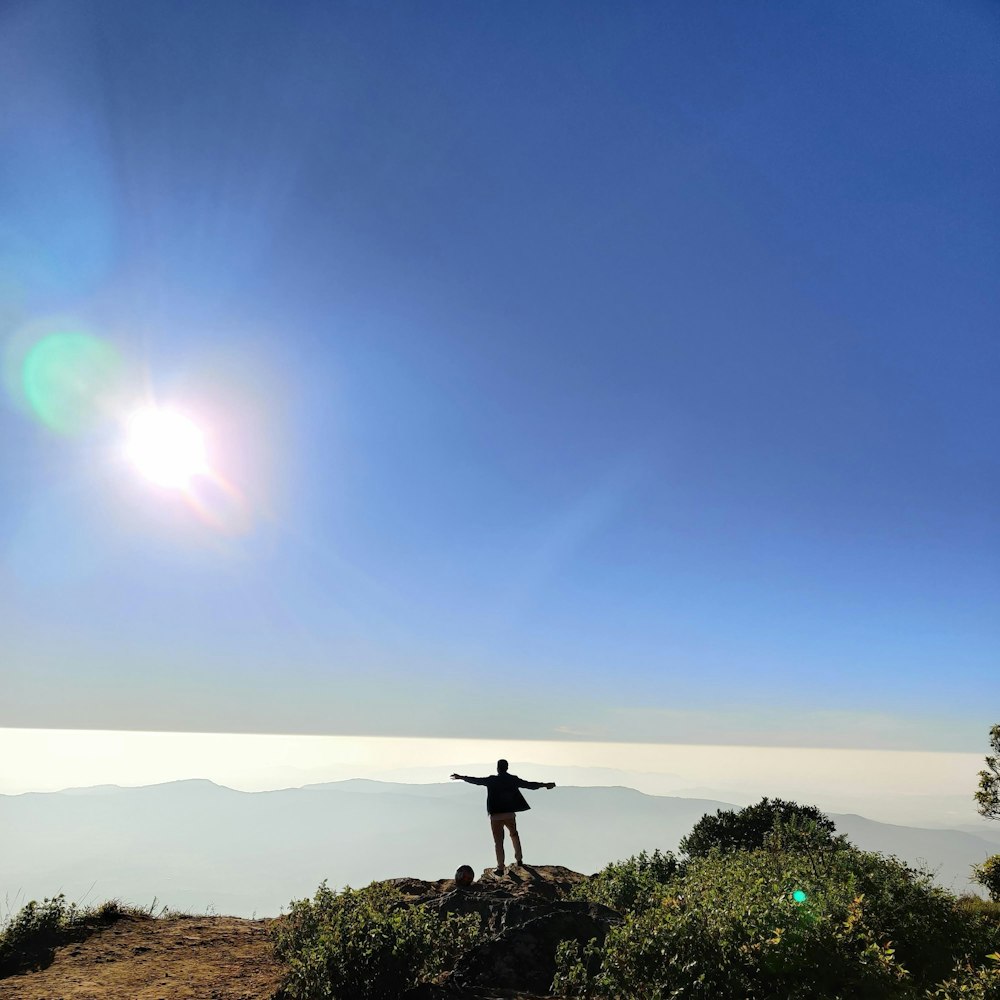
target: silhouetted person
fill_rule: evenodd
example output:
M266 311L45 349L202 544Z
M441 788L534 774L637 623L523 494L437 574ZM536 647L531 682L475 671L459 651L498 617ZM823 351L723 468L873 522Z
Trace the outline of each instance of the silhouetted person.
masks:
M450 778L488 787L487 808L490 818L495 847L497 864L496 875L502 875L504 870L504 828L509 831L515 855L515 864L520 867L523 863L521 845L516 824L516 813L531 808L520 792L521 788L529 789L554 788L555 782L529 782L508 773L508 762L502 759L497 762L497 774L485 777L475 777L452 774Z

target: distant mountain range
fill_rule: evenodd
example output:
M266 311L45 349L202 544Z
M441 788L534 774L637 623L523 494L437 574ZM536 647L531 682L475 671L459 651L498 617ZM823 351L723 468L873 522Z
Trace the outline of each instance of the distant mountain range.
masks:
M131 788L106 785L58 792L0 795L0 877L1 917L14 912L26 901L64 892L70 901L91 903L114 897L148 907L156 896L158 907L243 916L276 916L292 899L311 896L322 879L334 888L404 875L433 880L451 876L459 864L470 863L476 871L493 864L493 848L485 807L485 790L464 783L408 784L355 779L266 792L239 792L202 779ZM562 787L525 793L534 808L519 819L526 862L558 865L587 873L644 849L672 849L704 814L734 805L719 800L648 795L627 787ZM931 868L941 884L958 892L974 890L968 883L969 866L1000 850L1000 831L994 827L936 830L877 823L858 815L831 815L838 829L860 848L882 851Z
M975 833L976 825L991 826L978 818L970 789L957 794L887 792L885 788L874 789L865 781L852 782L848 776L834 782L828 774L818 781L823 790L818 792L814 783L803 777L792 780L762 773L754 780L717 770L709 783L675 773L592 766L544 764L519 760L513 765L517 773L532 779L556 781L560 785L587 787L625 786L650 795L715 800L742 806L758 801L764 795L813 804L828 814L859 814L884 823L936 829L970 828ZM494 772L494 762L456 762L448 766L412 766L388 769L374 766L362 771L347 772L342 764L336 769L342 773L332 773L330 768L298 769L284 767L282 779L274 781L271 787L299 787L306 784L362 777L382 782L441 783L452 772L481 775Z

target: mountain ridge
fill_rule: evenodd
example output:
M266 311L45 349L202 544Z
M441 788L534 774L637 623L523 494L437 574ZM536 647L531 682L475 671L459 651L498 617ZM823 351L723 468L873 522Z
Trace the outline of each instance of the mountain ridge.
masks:
M458 865L492 863L492 840L486 819L484 790L458 782L412 785L363 779L249 793L200 778L141 786L38 793L0 796L0 824L6 849L0 853L0 883L36 899L63 891L72 899L94 887L101 896L143 900L157 896L172 908L201 910L210 907L237 915L278 912L293 898L308 897L325 877L333 885L355 885L404 874L432 880L451 875ZM702 816L735 805L717 800L652 795L624 786L559 786L527 793L532 809L518 820L526 859L547 857L578 871L596 871L608 862L655 848L671 850ZM842 833L860 848L892 853L910 862L925 861L943 885L956 891L969 891L969 866L998 851L995 841L971 832L885 824L857 814L828 813Z

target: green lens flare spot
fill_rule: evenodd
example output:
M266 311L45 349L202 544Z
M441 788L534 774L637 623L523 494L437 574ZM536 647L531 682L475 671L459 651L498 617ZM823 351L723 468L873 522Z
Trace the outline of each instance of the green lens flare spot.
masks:
M804 891L800 890L796 890L792 895L793 900L798 903L802 903L806 901L807 895Z
M121 381L122 363L114 348L92 335L78 332L60 332L47 335L31 349L24 361L22 369L22 384L25 396L35 414L49 427L61 433L79 433L93 428L105 415Z

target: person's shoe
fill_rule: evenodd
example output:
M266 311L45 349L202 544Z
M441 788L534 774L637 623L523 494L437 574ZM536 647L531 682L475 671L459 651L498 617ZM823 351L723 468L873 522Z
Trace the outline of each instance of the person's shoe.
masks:
M494 874L498 876L502 876L504 874L505 870L503 866L497 866L494 870Z

